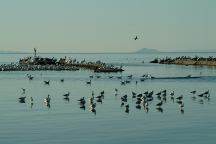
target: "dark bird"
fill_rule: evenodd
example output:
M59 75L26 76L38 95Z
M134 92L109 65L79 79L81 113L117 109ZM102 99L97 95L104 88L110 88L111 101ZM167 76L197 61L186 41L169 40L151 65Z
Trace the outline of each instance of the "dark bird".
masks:
M174 96L174 92L173 90L170 94L171 97Z
M49 93L48 95L44 100L44 102L49 104L51 99Z
M163 113L163 109L161 107L157 107L159 108L155 108L160 112Z
M68 97L69 97L70 93L71 92L67 92L69 93L63 94L63 96Z
M45 86L46 85L49 85L50 81L49 79L48 81L44 81Z
M182 100L183 99L183 95L180 96L175 99L179 100Z
M85 83L91 85L91 80L89 81L88 81Z
M158 103L155 105L160 107L161 105L162 107L163 102L162 101Z
M21 103L25 103L26 96L24 97L19 97L19 102Z
M135 40L139 39L138 38L137 35L134 39Z
M194 91L192 91L189 93L195 94L196 93L195 89Z
M29 80L33 80L34 77L30 75L28 75Z
M62 79L60 79L61 82L65 82L64 81L63 77Z

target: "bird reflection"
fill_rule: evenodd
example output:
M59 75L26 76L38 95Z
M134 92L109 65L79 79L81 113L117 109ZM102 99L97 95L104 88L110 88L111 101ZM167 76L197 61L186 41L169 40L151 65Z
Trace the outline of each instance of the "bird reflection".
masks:
M184 109L181 108L180 110L181 114L184 114Z
M70 98L68 97L64 97L63 99L68 102L70 101Z
M80 105L80 109L86 110L84 109L86 108L85 105Z
M45 103L45 104L48 108L52 108L51 107L50 103Z
M160 107L155 108L158 110L156 111L163 113L163 109Z
M92 108L92 109L89 110L96 115L96 109Z

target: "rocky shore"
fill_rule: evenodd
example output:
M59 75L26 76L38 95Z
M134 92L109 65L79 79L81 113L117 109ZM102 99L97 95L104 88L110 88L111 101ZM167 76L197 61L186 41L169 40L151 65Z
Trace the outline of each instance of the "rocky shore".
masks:
M0 65L0 70L3 71L34 71L49 70L58 71L65 70L72 71L81 69L85 69L94 70L94 72L120 72L125 71L120 67L116 67L112 65L109 65L100 61L92 62L87 62L85 59L81 61L77 61L76 59L68 58L63 58L57 59L53 57L54 58L45 58L37 56L38 57L28 57L20 59L18 63L4 64Z
M194 65L209 66L216 66L216 58L212 57L204 58L205 57L200 57L196 56L192 58L193 57L189 57L183 56L182 57L170 58L171 57L161 58L163 59L156 58L153 60L149 62L152 63L167 64L185 65Z

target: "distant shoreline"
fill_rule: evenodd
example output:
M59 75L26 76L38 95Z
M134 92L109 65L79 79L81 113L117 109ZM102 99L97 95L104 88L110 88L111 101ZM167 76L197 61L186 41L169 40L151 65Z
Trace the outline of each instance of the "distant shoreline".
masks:
M41 52L37 54L150 54L165 53L216 53L216 51L214 52L149 52L145 53L131 52L89 52L85 53L79 52ZM34 54L31 52L0 52L0 54Z
M205 58L203 57L199 57L197 56L193 58L184 56L181 57L171 58L166 57L165 59L157 59L157 58L152 61L149 62L152 63L167 64L183 65L187 65L186 66L190 65L199 66L216 66L216 58L212 57Z

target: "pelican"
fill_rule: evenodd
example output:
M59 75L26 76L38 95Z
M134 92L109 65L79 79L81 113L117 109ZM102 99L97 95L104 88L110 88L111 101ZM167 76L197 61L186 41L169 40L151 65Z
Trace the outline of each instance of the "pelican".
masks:
M196 94L196 93L195 89L194 91L192 91L189 93L195 94Z
M21 103L25 103L26 96L22 97L19 97L19 102Z
M174 92L173 90L170 94L171 97L174 96Z
M183 95L180 95L180 96L175 99L182 100L183 99Z
M30 75L28 75L29 80L33 80L34 77Z

